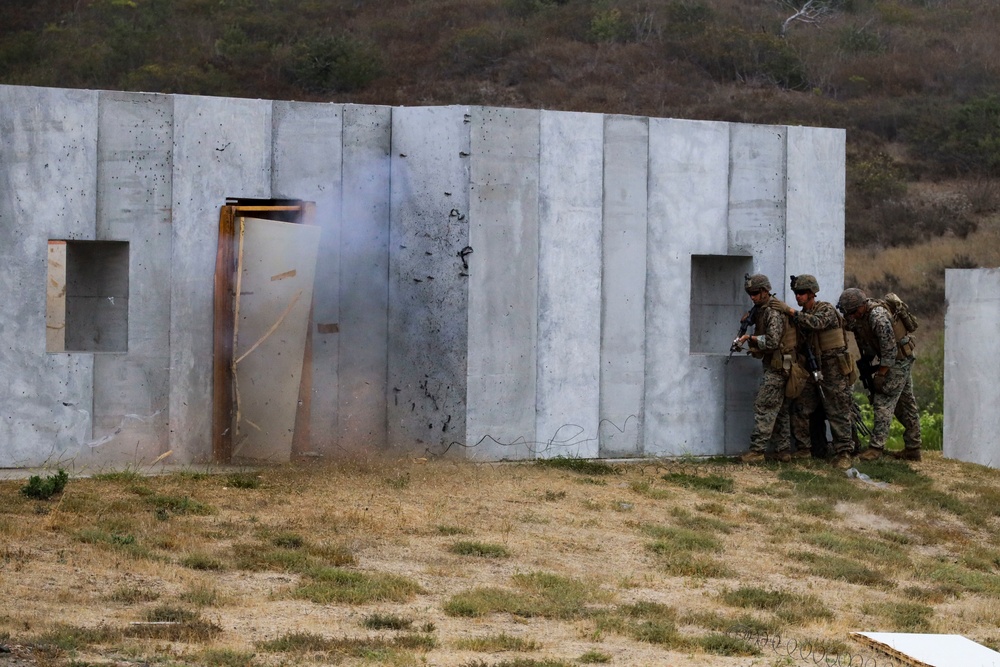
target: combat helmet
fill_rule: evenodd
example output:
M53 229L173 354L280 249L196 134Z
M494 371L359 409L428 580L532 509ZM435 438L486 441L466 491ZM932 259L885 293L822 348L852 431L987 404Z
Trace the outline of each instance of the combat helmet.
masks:
M867 296L865 292L858 288L847 288L842 292L837 305L838 310L845 314L850 314L862 306L867 302Z
M767 276L763 274L754 274L746 277L745 282L745 290L748 294L760 290L764 290L769 293L771 292L771 284Z
M790 286L793 292L808 290L817 295L819 291L818 281L814 276L806 274L805 274L791 277Z

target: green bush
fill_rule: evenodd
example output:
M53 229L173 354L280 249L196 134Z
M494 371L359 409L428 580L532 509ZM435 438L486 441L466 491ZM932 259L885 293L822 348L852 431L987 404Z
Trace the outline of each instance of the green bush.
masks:
M55 475L48 475L43 479L39 476L35 475L30 477L28 483L20 489L21 494L33 499L46 500L63 491L69 479L68 474L60 468Z
M789 89L804 90L809 88L804 65L789 43L774 35L758 31L729 26L721 29L710 29L688 46L693 49L691 60L700 65L714 78L720 81L744 81L764 80Z
M630 28L619 9L613 8L596 12L591 21L589 34L592 41L597 42L626 42L631 35Z
M509 54L524 46L527 41L525 34L519 30L493 25L481 25L459 31L448 46L448 53L452 62L460 72L469 73L498 63Z
M296 84L311 92L323 93L356 91L363 88L383 73L384 69L380 52L374 45L347 35L314 37L300 42L292 51L290 70Z
M961 174L1000 175L1000 96L989 95L971 100L952 111L947 119L929 118L924 126L915 130L913 138L919 155L935 162L947 172Z

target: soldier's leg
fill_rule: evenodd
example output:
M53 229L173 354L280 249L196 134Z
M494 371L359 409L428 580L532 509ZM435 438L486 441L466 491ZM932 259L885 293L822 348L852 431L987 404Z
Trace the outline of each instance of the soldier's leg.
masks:
M907 367L905 374L905 380L893 413L904 427L903 437L905 450L919 451L921 447L920 417L912 386L912 377Z
M853 398L846 387L846 383L835 378L825 384L827 418L829 422L833 440L832 445L835 455L848 455L853 451L854 445L852 434L853 414Z
M779 372L767 369L763 375L754 404L754 424L751 435L750 450L754 452L764 453L770 441L783 407L787 408L784 395L785 377ZM788 420L786 411L784 422L784 429L788 431Z
M888 371L885 377L882 391L874 393L873 401L874 419L873 432L870 440L871 448L877 448L883 450L889 435L892 419L895 413L898 401L906 383L909 374L894 364Z
M782 382L781 389L782 399L782 403L776 415L775 422L770 441L774 448L776 461L786 461L790 460L791 437L790 424L790 400L784 397L784 382Z
M827 436L827 416L826 409L821 404L812 415L810 421L810 454L816 458L826 458L829 454L829 442Z
M811 418L817 409L819 402L818 392L815 383L809 381L801 395L792 402L790 413L790 429L797 450L810 450L811 432Z

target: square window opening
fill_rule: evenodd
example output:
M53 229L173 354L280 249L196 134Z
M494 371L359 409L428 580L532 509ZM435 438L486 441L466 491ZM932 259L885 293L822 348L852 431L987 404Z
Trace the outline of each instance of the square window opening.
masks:
M690 346L690 354L728 354L731 345L739 329L740 318L752 305L743 288L745 274L754 272L752 256L693 255L691 261Z
M46 299L46 347L48 352L126 352L128 347L129 268L129 242L111 241L50 240L48 247L48 269Z

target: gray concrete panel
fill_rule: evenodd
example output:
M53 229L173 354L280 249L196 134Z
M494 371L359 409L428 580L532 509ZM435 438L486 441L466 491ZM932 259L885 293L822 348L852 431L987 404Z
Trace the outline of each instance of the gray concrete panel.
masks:
M174 127L171 312L170 340L171 344L170 447L177 463L208 461L211 457L213 318L214 275L220 210L227 197L265 198L270 196L271 136L271 101L175 96Z
M1000 269L961 270L950 269L945 272L946 311L945 322L944 401L943 456L996 468L1000 467L1000 415L995 408L1000 402L1000 356L984 352L984 342L995 340L1000 324Z
M345 105L344 109L343 154L343 225L341 229L339 360L339 426L337 446L342 450L362 452L382 449L386 442L387 380L388 348L387 344L389 253L391 107Z
M717 367L724 357L691 353L692 255L727 255L727 219L729 162L729 125L725 123L649 119L649 217L647 237L646 352L644 451L647 455L714 454L722 452L724 439L724 379Z
M604 128L602 286L600 404L600 457L636 456L642 453L642 426L645 368L646 243L647 215L648 151L649 136L648 118L607 115Z
M487 460L532 458L534 449L536 393L535 389L538 294L539 111L530 110L471 108L470 247L474 252L466 257L469 286L468 347L467 457Z
M602 115L542 111L540 122L539 211L539 271L536 421L536 457L596 457L598 453L600 346L602 224L604 124Z
M845 130L839 129L796 127L787 127L787 194L786 257L787 274L815 274L820 285L820 299L835 304L842 290L844 277L844 246L846 174L845 167Z
M316 202L315 223L321 229L318 252L322 260L317 263L313 301L310 364L309 444L305 445L314 455L330 449L336 436L338 423L339 347L341 248L341 202L343 198L343 105L317 104L275 101L273 109L273 134L271 188L273 197Z
M469 137L468 110L463 107L395 108L392 115L390 259L388 330L388 438L390 448L438 453L448 449L451 442L465 442L465 423L468 284L460 254L469 244Z
M136 466L152 461L168 448L170 355L169 351L171 263L163 260L171 255L171 211L173 128L173 100L171 96L101 91L99 107L97 234L98 240L129 242L128 301L128 354L98 355L95 359L94 401L94 441L100 443L90 449L95 463L128 461Z
M0 287L8 301L0 325L0 407L0 466L37 466L74 460L85 449L92 432L93 354L46 353L46 292L48 239L94 239L96 231L96 170L98 97L96 92L8 86L0 86L0 239Z
M772 287L778 298L787 302L788 282L785 260L786 207L786 168L785 149L787 128L780 126L750 125L731 124L729 221L730 253L753 256L755 272L765 273L771 279Z

